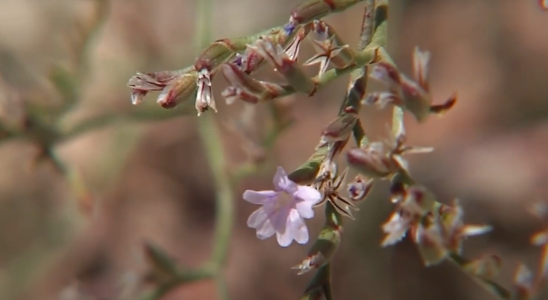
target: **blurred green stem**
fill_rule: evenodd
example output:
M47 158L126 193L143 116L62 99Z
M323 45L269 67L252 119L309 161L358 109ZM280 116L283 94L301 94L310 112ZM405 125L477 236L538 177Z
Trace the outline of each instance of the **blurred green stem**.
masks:
M226 263L233 223L234 208L233 205L234 201L233 192L230 180L226 170L226 166L221 136L215 122L214 113L207 113L198 119L198 128L210 167L212 172L216 194L217 211L213 251L210 263L213 267L221 299L228 299L227 289L224 277L222 273L222 268ZM212 32L211 27L213 0L202 0L197 2L197 13L196 48L198 52L211 41Z

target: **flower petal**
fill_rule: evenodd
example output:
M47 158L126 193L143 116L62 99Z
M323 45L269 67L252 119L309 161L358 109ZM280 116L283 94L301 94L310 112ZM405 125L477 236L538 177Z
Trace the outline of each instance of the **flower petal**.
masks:
M321 193L317 190L314 188L307 186L299 186L293 195L293 196L298 199L306 202L310 204L310 205L314 205L321 201L322 197Z
M314 211L312 207L314 205L310 202L305 201L301 201L297 203L296 204L296 210L300 216L301 217L307 219L313 218L314 216Z
M290 231L295 241L300 244L305 244L309 241L309 236L307 227L303 219L299 215L299 214L296 210L292 210L289 217L288 222L288 231Z
M248 227L257 229L261 228L266 221L267 221L268 217L267 211L263 208L265 207L261 207L255 211L250 215L248 219L247 224Z
M271 225L275 228L276 232L283 233L286 231L287 219L288 219L291 207L290 206L286 206L282 207L277 210L275 210L274 206L272 206L268 205L263 208L267 211L271 213L268 219L273 224Z
M291 227L289 227L290 223L289 218L288 218L284 220L285 222L283 226L285 230L281 231L276 230L276 235L278 244L283 247L287 247L292 243L293 239L293 232Z
M273 183L277 191L285 191L288 193L292 194L296 191L298 187L297 184L290 180L287 175L285 171L282 167L278 167L275 175L273 181Z
M258 239L263 240L267 239L274 235L275 231L275 230L271 222L267 219L262 225L259 229L258 227L257 230L256 235Z
M277 194L275 191L260 191L246 190L243 195L244 200L254 204L259 204L261 205L266 203L275 198Z

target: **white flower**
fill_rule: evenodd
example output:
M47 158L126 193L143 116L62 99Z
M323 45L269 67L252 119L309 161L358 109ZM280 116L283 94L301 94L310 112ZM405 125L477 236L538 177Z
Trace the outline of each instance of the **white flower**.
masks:
M257 238L264 240L276 234L277 240L280 246L285 247L289 246L293 240L300 244L306 244L309 239L308 230L304 220L312 218L314 214L312 207L322 199L320 192L311 187L298 185L289 179L283 168L279 166L273 180L275 190L261 191L246 190L243 195L244 200L254 204L263 205L249 216L247 224L250 228L256 229Z

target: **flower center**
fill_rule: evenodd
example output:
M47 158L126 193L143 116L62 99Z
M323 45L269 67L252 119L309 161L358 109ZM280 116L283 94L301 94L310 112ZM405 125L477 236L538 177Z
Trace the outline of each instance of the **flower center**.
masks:
M277 199L275 203L275 207L274 210L277 211L289 205L294 201L292 195L289 194L285 192L279 192L277 196Z

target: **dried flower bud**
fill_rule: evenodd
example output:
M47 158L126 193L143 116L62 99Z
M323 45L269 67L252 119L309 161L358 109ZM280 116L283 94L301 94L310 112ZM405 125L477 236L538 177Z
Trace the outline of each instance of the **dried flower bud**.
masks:
M305 66L320 64L320 68L318 76L319 78L326 72L329 65L331 62L336 68L340 69L348 67L355 63L355 55L353 50L346 44L339 40L338 35L324 22L320 20L313 20L313 28L314 38L312 40L314 46L318 52L318 54L314 56L304 63Z
M362 176L358 175L353 179L355 180L347 185L347 190L351 200L354 201L361 201L365 199L365 198L369 193L370 192L373 185L373 179L365 180Z
M258 53L272 65L273 65L280 74L284 76L290 85L294 87L296 91L310 95L314 94L316 90L316 85L312 79L300 68L296 61L291 59L280 44L276 44L270 39L266 37L258 40L252 45L247 45Z
M283 88L276 84L257 80L247 74L236 65L232 64L224 64L222 67L222 73L231 86L224 90L221 94L226 100L227 104L231 104L238 100L254 104L261 102L270 100L276 97L283 92Z
M299 265L293 267L292 269L299 269L299 275L321 267L330 262L334 255L340 244L343 231L342 224L342 219L334 206L328 203L325 212L326 219L325 224L316 241L308 253L307 258L302 261Z
M157 99L158 104L165 108L172 108L176 106L180 103L190 98L197 90L195 82L198 76L196 72L190 69L183 69L185 70L173 71L163 71L152 73L138 73L130 79L127 85L132 89L132 103L136 105L142 102L142 101L149 91L161 91L161 92Z
M344 113L328 124L322 132L322 142L327 143L333 143L341 141L347 141L351 134L354 126L358 120L358 113L353 107L349 106L350 107L345 108Z
M292 40L290 40L289 44L286 46L285 51L290 60L295 61L296 61L300 50L300 46L305 37L307 36L310 30L310 26L301 26Z
M309 252L307 257L298 265L291 268L299 270L298 276L310 271L321 267L330 262L334 255L340 243L342 232L342 227L329 225L326 225L321 232L318 238Z
M411 229L414 243L416 244L425 266L429 266L437 264L444 260L449 255L449 250L443 246L443 235L441 226L429 219L425 219L426 222L418 224L419 225Z
M362 1L363 0L344 0L340 1L324 0L310 0L300 4L294 8L291 14L290 21L297 24L305 24L309 23L314 20L320 19L332 13L339 12L343 11L352 6Z
M438 105L432 105L432 99L428 79L428 66L430 58L429 52L423 52L417 47L415 50L413 58L413 66L414 80L409 78L398 70L395 66L387 62L379 62L372 67L370 76L375 79L385 83L389 91L380 93L371 93L364 101L365 104L378 104L381 108L389 104L391 104L402 107L412 113L418 122L424 122L431 113L441 114L453 107L456 102L456 95L452 96L442 104Z
M205 111L211 108L216 112L217 112L215 101L213 97L211 78L211 74L208 70L204 68L198 72L198 77L196 81L197 88L198 90L196 98L196 102L195 106L199 116Z
M369 178L384 178L398 171L398 166L389 156L389 151L387 150L382 142L373 142L362 148L356 148L349 150L346 154L347 161L350 167Z
M209 46L205 49L202 52L197 58L195 62L194 69L197 70L208 69L206 70L212 71L232 57L237 51L242 51L246 48L241 49L238 44L229 39L221 39L214 42Z
M527 300L531 299L533 286L534 277L530 269L524 265L522 263L518 268L515 275L514 280L514 284L512 294L510 299L515 300Z
M400 241L406 234L408 230L416 228L421 220L434 209L436 203L433 194L422 186L413 186L405 190L401 201L397 203L397 208L386 223L381 227L386 235L381 244L383 247L393 245Z
M483 256L479 259L468 262L464 267L466 271L470 273L475 276L485 279L490 280L496 277L500 272L502 265L502 260L500 256L493 254Z

